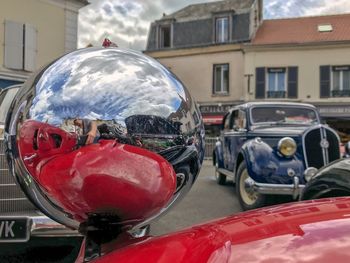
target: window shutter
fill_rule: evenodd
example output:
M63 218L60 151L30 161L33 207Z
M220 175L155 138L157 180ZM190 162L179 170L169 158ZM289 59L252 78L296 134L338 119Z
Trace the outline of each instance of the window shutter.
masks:
M329 98L330 96L330 75L331 71L330 70L330 66L320 66L320 98Z
M299 98L298 97L298 67L288 67L288 98L295 99Z
M259 68L256 68L256 99L264 99L265 97L265 77L266 79L265 68L263 67Z
M19 70L23 69L23 24L10 21L5 21L5 44L4 65L5 67L11 69L19 69Z
M25 24L24 45L25 45L24 49L25 49L24 69L27 71L34 71L36 68L36 64L37 44L37 33L36 28L31 25L27 24Z

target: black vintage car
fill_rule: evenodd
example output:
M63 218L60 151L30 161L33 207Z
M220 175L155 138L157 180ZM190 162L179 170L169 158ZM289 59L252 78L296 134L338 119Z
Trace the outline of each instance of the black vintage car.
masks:
M307 183L300 196L300 200L309 200L316 199L333 197L350 196L350 158L343 158L335 161L328 165L323 167L315 173Z
M246 210L263 206L273 197L277 195L288 195L297 199L309 176L318 169L340 157L339 137L335 131L326 125L321 124L319 113L313 105L294 103L279 103L257 102L240 105L230 110L224 117L220 138L217 143L213 155L213 161L216 168L216 179L219 184L224 184L229 176L236 184L237 195L242 208Z

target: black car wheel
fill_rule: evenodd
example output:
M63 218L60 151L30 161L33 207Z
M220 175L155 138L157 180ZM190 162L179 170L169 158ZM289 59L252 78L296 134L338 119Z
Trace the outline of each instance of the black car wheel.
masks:
M258 208L264 206L266 202L266 196L258 193L256 192L251 188L246 186L246 181L248 180L252 180L249 175L245 162L242 162L239 167L237 171L236 184L236 191L239 202L243 210L248 210Z
M225 185L226 183L226 176L223 174L219 172L219 166L217 161L215 164L215 176L216 182L220 185Z

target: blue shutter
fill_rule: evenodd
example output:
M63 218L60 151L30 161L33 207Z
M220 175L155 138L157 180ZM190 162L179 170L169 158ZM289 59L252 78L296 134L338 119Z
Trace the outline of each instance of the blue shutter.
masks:
M261 68L256 68L256 89L255 94L256 99L264 99L265 97L265 81L266 75L265 68L263 67L259 67Z
M331 67L329 66L320 66L320 98L329 98L330 96L330 86L331 88L330 78L331 70L330 72Z
M298 67L288 67L288 98L295 99L299 98L298 97Z

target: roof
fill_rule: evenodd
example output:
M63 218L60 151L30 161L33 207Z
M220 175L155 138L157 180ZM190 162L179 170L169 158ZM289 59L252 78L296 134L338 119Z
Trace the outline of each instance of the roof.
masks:
M190 5L172 14L163 16L160 20L175 19L184 19L188 18L195 19L203 19L213 16L211 14L226 11L234 11L243 10L251 7L256 0L223 0L225 1L220 1L207 3L195 4Z
M303 44L310 43L331 42L350 41L350 14L344 14L340 15L333 15L309 17L295 18L283 19L265 20L258 30L256 35L252 42L253 45L285 44ZM321 25L331 25L333 29L331 32L319 32L318 27Z

